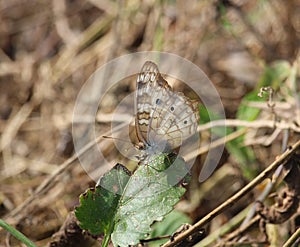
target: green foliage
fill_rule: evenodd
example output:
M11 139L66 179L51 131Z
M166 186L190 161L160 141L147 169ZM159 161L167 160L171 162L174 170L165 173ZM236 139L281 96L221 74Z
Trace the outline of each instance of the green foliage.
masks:
M120 200L125 188L127 183L130 178L130 174L126 168L121 165L117 165L107 173L101 178L100 183L95 189L90 189L80 196L80 206L76 208L75 214L77 218L80 222L80 227L88 231L92 234L96 235L100 234L104 234L103 246L107 245L114 226L114 217L119 205Z
M277 90L285 79L289 76L290 72L290 65L285 61L278 61L271 66L267 66L261 76L258 83L257 88L253 91L245 95L238 109L237 114L237 118L241 120L254 121L258 116L261 110L254 107L248 106L249 102L262 102L266 101L266 98L258 97L258 94L261 88L269 86L273 88L273 90Z
M258 116L260 112L260 109L246 105L250 102L260 102L264 101L264 99L257 96L258 92L259 91L254 91L252 92L251 92L245 96L244 97L238 109L237 114L237 119L249 121L254 121Z
M221 23L223 26L223 28L230 32L231 32L232 26L232 25L226 16L226 7L223 5L225 4L219 3L218 6L219 11L221 15Z
M252 169L251 165L255 160L255 155L251 147L244 146L244 136L241 136L231 141L226 144L227 149L233 156L240 165L244 176L250 180L255 176L257 172L256 169ZM254 107L248 106L248 103L252 101L263 101L263 99L257 96L257 92L253 91L246 95L243 99L237 111L237 119L241 120L250 121L254 121L259 115L260 109ZM244 128L245 127L240 127L237 129Z
M215 113L211 110L202 105L200 105L199 110L200 121L200 125L203 124L216 120L220 120L222 119L219 115ZM211 129L211 133L217 136L222 137L223 137L229 133L228 130L228 128L226 128L223 126L217 126L212 128Z
M189 217L188 217L184 214L178 211L174 210L165 217L163 221L159 222L157 222L152 226L153 230L150 237L152 238L162 236L171 235L179 229L182 225L187 223L191 225L191 221ZM169 239L163 239L165 240L154 241L156 242L151 245L150 243L150 246L158 246L166 242Z
M114 246L125 246L138 244L140 240L148 237L151 231L151 226L154 221L161 221L165 215L172 211L173 208L185 191L180 185L181 177L186 174L186 170L179 167L186 167L184 162L181 158L176 159L174 155L161 154L154 157L150 160L147 165L142 165L131 175L123 165L118 165L102 177L98 186L94 189L90 189L80 197L80 206L76 208L75 214L80 222L80 226L93 234L98 234L103 233L105 237L102 243L103 246L107 246L110 236Z
M244 136L241 136L231 141L226 144L226 147L229 152L236 160L240 166L245 177L250 180L257 174L257 170L252 168L251 164L255 161L255 155L251 147L249 147L243 146L244 140Z
M257 89L251 92L244 97L238 109L237 114L237 119L248 121L253 121L257 119L259 115L261 110L257 108L249 106L249 102L263 102L267 100L264 98L258 97L258 93L261 87L265 87L269 86L273 88L273 90L277 90L285 79L289 76L291 70L289 64L285 61L278 61L269 66L267 66L261 76L258 83ZM242 169L245 177L249 179L253 178L256 174L256 170L252 170L250 165L255 161L255 155L251 147L243 147L244 137L240 137L228 143L227 144L227 148L232 155L236 158Z
M226 143L226 147L230 154L235 158L242 168L245 177L249 179L253 178L256 174L256 170L251 171L249 164L255 161L255 155L250 147L243 147L244 139L245 137L241 136L231 141ZM257 109L252 107L248 107L246 104L247 100L253 100L257 98L257 94L253 93L248 94L250 95L245 96L244 103L241 104L237 115L242 120L247 120L251 121L256 119L260 111ZM208 109L201 105L200 110L200 115L201 123L205 123L216 120L221 118ZM228 127L224 131L224 127L215 127L211 129L211 133L217 136L222 137L229 134L233 132L235 129Z
M257 90L262 87L270 86L275 90L277 90L281 85L284 80L289 76L291 72L291 68L290 64L286 61L275 61L271 66L267 66L264 71L259 81Z
M252 169L251 166L252 163L255 162L255 155L251 147L243 146L244 142L244 136L241 136L227 143L227 147L228 151L232 154L240 165L243 172L244 176L250 180L256 175L257 171ZM248 121L254 121L259 115L260 109L246 105L251 101L256 102L264 100L256 95L259 92L253 91L246 95L243 99L238 109L237 114L237 119ZM242 126L237 129L243 128Z
M210 118L210 117L212 113L210 112L209 111L204 105L200 105L199 108L200 123L201 124L199 125L204 124L210 121L215 120Z

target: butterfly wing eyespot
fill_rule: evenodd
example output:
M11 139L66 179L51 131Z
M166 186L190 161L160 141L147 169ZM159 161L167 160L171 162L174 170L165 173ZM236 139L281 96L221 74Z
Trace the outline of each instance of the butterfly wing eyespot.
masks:
M142 142L138 142L135 146L138 150L142 150L145 149L145 144Z

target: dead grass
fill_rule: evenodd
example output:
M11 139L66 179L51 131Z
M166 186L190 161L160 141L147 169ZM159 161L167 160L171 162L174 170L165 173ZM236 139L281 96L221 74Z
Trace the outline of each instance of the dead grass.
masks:
M268 65L283 59L296 71L295 98L288 98L286 92L280 92L282 97L290 106L289 110L279 110L279 119L290 119L286 123L290 125L284 127L275 135L271 126L261 125L247 127L247 143L255 152L255 169L261 171L280 154L285 135L284 129L290 128L288 145L295 143L299 138L299 76L300 5L299 0L285 1L193 1L151 1L68 0L38 1L10 0L0 0L0 191L0 216L19 229L39 246L47 246L51 241L51 236L58 231L69 213L78 203L78 195L94 184L81 167L72 148L72 117L75 101L80 88L97 68L118 56L138 51L155 50L174 53L190 60L201 68L213 82L220 94L228 118L235 119L237 110L243 97L257 87L260 77ZM201 184L193 179L186 198L179 207L188 214L195 222L244 186L247 180L242 174L239 164L227 150L219 166L227 166L225 178L216 173L211 179L210 189L206 189L207 183ZM219 216L209 225L212 232L235 216L259 195L260 189L256 187L247 197ZM134 90L134 81L128 81L124 87L111 92L99 115L109 113L121 98ZM283 244L284 238L294 232L299 225L299 213L274 229L278 234L270 240ZM0 229L0 246L22 246ZM110 157L116 157L108 140L102 147ZM109 131L109 124L99 117L98 125ZM270 121L268 108L258 120ZM276 88L289 88L289 80L284 80ZM200 168L194 168L196 179ZM196 160L201 163L204 153ZM204 145L207 144L204 131ZM240 125L235 121L232 126ZM262 145L268 140L268 146Z

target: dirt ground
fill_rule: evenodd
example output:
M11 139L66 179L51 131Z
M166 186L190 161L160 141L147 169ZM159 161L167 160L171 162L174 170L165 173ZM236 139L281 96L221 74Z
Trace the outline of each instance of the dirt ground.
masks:
M96 69L122 55L145 51L169 52L187 59L202 69L217 89L224 107L229 129L227 145L218 164L218 168L209 179L202 183L198 181L199 172L207 153L210 140L210 133L207 128L200 131L202 149L195 162L200 165L192 167L192 179L187 188L187 193L175 209L186 214L194 224L250 182L281 155L284 150L299 141L300 125L300 55L299 51L300 37L300 0L270 0L184 1L160 1L60 0L45 1L29 0L0 0L0 217L22 232L38 246L101 246L92 237L85 235L85 244L80 243L81 235L77 236L78 231L62 244L61 232L54 237L78 202L79 195L96 184L82 168L74 150L72 127L74 106L81 88ZM299 227L299 177L289 178L290 165L279 177L272 172L268 176L275 178L274 185L265 202L270 208L261 207L261 214L256 214L252 219L257 220L245 230L227 240L228 234L236 230L247 213L242 217L240 213L249 205L257 200L270 180L263 179L240 199L205 225L205 233L213 239L197 246L239 246L238 240L252 246L282 246ZM127 78L107 94L94 120L99 136L110 130L110 123L106 119L124 97L135 90L135 77ZM101 147L111 164L122 161L110 140L104 140ZM24 246L5 231L0 228L0 246ZM211 235L237 215L242 218L227 230L226 235ZM299 167L299 149L297 145L291 157L284 160ZM240 106L248 99L254 108L260 110L246 118L245 113L250 105ZM262 86L267 87L263 98L254 97ZM190 94L189 90L175 84L174 90ZM284 198L292 199L292 205L288 204ZM267 234L270 245L264 241ZM126 66L136 67L134 63Z

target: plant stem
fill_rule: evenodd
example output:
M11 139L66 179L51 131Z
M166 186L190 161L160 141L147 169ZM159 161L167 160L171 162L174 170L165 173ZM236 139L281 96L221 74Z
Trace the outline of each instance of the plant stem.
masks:
M4 228L5 230L9 232L16 238L26 245L26 246L31 247L37 247L33 242L29 240L26 236L12 226L7 223L4 221L0 219L0 227Z

